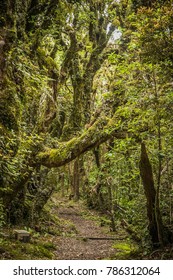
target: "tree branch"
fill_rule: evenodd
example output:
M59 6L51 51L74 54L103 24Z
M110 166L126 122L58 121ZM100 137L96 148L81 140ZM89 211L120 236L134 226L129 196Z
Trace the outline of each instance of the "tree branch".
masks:
M103 117L96 122L87 130L83 132L82 136L72 138L69 142L58 142L58 148L54 149L47 148L44 152L40 152L36 157L36 161L35 161L34 165L43 165L47 167L58 167L63 166L82 154L96 146L98 146L112 137L117 137L115 138L121 139L126 137L126 132L120 131L120 129L118 128L114 119L110 119Z

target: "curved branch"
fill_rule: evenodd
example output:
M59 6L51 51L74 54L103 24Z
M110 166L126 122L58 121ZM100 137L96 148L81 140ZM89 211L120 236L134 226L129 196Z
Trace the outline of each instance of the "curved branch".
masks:
M68 163L80 155L93 148L94 147L99 145L106 141L112 137L115 137L121 139L126 137L126 132L122 132L117 126L113 119L109 119L105 117L102 117L96 122L87 130L83 132L82 136L72 138L69 142L62 142L58 143L58 148L54 149L47 148L44 152L40 152L36 157L35 165L43 165L47 167L59 167L64 165Z

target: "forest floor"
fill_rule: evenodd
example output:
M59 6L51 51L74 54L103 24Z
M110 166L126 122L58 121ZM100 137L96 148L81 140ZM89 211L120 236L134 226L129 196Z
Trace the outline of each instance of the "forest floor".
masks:
M93 209L89 209L82 200L75 202L66 198L62 198L55 194L49 201L38 224L31 228L23 224L17 227L6 226L0 230L0 260L8 259L17 260L45 260L49 259L54 260L99 260L103 259L108 260L112 260L147 259L173 259L173 249L171 245L163 249L159 249L154 251L141 247L141 245L123 226L120 221L115 221L116 225L116 231L111 233L111 224L110 217ZM30 232L31 236L30 242L26 243L15 240L14 235L14 229L24 229Z
M28 230L31 234L31 240L29 243L25 243L15 240L13 232L17 228L4 228L0 236L0 259L32 259L76 260L80 260L119 259L136 259L138 256L138 244L135 243L123 227L117 223L116 232L110 232L111 224L109 217L94 210L89 210L82 200L78 202L71 201L67 198L61 198L55 194L49 201L38 225L33 228L28 228L22 225L17 229L23 229Z
M54 202L54 205L58 204L58 216L64 226L63 232L63 236L58 236L54 238L53 242L57 248L55 252L55 259L64 260L66 259L77 260L77 259L82 260L113 259L117 259L121 258L125 259L130 258L130 255L134 252L136 248L134 244L130 240L129 236L125 230L120 226L116 230L116 232L110 232L110 220L105 216L101 215L98 211L90 210L87 208L83 202L76 202L70 201L66 199L57 200L57 198L53 198Z

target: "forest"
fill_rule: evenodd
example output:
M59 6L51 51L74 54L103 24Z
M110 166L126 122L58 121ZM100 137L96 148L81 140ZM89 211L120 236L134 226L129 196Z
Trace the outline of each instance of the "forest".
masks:
M153 0L75 0L0 0L0 259L161 259L173 259L173 69L173 1ZM14 230L26 230L31 236L29 243L14 239Z

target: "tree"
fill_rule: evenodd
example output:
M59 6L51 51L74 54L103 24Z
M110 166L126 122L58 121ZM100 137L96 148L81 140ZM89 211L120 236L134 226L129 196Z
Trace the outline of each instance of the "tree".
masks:
M148 204L148 216L153 242L163 242L162 223L160 213L160 197L164 192L163 187L167 181L162 172L167 161L172 169L171 147L172 143L172 129L168 132L172 122L171 104L172 104L172 12L169 1L163 5L162 1L142 1L138 3L134 1L79 1L31 1L9 1L0 4L0 18L2 22L0 29L0 95L1 99L0 110L0 163L1 167L0 182L0 192L4 205L9 212L13 212L12 207L19 204L19 198L31 200L33 209L41 210L55 187L47 187L40 178L44 178L45 183L52 173L49 168L57 168L65 165L74 160L74 173L73 180L76 196L79 197L79 175L82 164L81 155L100 146L107 141L111 141L111 149L105 153L109 159L109 172L104 170L106 176L117 179L118 173L114 173L111 166L124 168L124 174L121 169L121 186L125 194L130 184L130 194L124 197L133 197L131 189L138 189L134 179L129 174L136 171L136 157L130 149L129 143L137 150L141 142L146 144L152 156L150 161L143 143L141 152L141 175ZM111 187L107 189L112 204L115 190ZM34 180L36 181L32 198L29 194ZM118 27L121 31L121 38L116 42ZM123 161L118 165L118 157L123 154ZM150 173L149 184L146 178L146 170ZM45 192L40 202L41 190L45 187ZM169 146L169 157L165 148ZM117 152L117 156L110 156L113 152ZM122 147L127 149L126 153L122 151ZM115 140L120 140L118 145Z
M95 74L107 56L105 50L110 37L115 28L113 24L107 33L108 19L108 13L105 13L106 3L102 4L82 1L82 5L77 2L73 3L65 1L29 1L25 3L21 1L8 1L5 5L1 5L2 32L1 49L1 61L5 63L1 73L1 120L2 142L2 184L1 193L6 206L24 188L35 170L31 162L42 146L42 139L46 139L45 142L50 142L55 146L59 145L56 140L52 142L47 134L65 139L72 139L71 144L74 140L74 135L79 133L90 119L90 108L92 85ZM64 91L68 94L69 105L65 109L63 104ZM93 145L86 137L84 151L97 143L98 136ZM64 154L64 163L75 158L66 159ZM80 34L82 25L84 33ZM83 150L76 152L81 155ZM102 118L97 125L102 124ZM67 150L70 145L67 141ZM60 142L60 146L65 145Z

